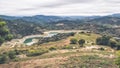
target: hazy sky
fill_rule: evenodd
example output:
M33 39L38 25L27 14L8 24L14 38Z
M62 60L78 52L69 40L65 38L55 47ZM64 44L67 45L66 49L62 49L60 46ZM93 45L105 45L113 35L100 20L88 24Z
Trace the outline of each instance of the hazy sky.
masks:
M20 16L24 16L39 15L104 15L116 13L120 13L120 0L0 0L0 15L5 15Z

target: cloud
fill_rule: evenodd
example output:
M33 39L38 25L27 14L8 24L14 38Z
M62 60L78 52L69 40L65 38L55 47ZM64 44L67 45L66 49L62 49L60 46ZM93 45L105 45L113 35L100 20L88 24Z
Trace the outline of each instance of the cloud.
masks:
M20 16L25 16L38 15L42 14L43 15L104 15L116 13L120 13L120 0L0 0L0 15L5 15Z

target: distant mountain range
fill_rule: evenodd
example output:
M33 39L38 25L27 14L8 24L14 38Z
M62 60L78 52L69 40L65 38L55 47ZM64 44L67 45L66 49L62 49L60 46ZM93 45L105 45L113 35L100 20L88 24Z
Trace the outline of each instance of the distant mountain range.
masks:
M62 20L77 20L88 19L92 19L102 17L100 16L46 16L42 15L30 16L16 17L18 16L8 16L0 15L0 18L6 20L15 20L20 19L26 21L34 22L38 23L45 22L54 22Z
M93 27L89 27L89 24L103 24L101 25L106 24L111 24L120 25L120 14L112 14L114 15L102 16L46 16L42 15L30 16L25 16L21 17L17 16L10 16L0 15L0 19L7 22L7 24L13 34L17 37L19 36L20 37L28 35L42 33L42 31L46 30L57 29L88 29ZM86 26L88 27L90 28L86 28ZM95 27L97 28L96 25Z
M107 17L113 17L111 18L115 17L120 18L120 14L112 14L114 15L102 16L46 16L42 15L30 16L25 16L21 17L17 16L10 16L0 15L0 18L6 20L22 20L30 22L39 23L44 23L51 22L55 22L63 20L72 20L70 21L77 20L87 20L96 19L97 17L97 19L101 18L99 19Z

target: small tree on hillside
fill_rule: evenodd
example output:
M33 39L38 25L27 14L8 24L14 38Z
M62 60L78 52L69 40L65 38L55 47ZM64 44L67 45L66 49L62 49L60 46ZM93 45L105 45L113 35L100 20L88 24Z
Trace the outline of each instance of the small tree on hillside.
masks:
M85 45L85 40L84 39L80 39L78 42L81 47L83 47L84 43Z
M113 41L110 40L109 43L110 47L113 48L117 46L117 42Z
M70 40L70 44L77 44L77 39L73 38Z
M96 39L96 43L99 45L108 45L111 37L109 36L104 36L100 37Z

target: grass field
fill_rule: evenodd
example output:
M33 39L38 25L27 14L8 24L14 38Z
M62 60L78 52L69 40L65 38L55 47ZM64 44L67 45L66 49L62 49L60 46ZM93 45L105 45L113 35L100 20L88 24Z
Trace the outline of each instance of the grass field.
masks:
M95 45L96 41L96 38L100 37L100 35L92 33L80 33L78 34L77 34L73 37L71 38L76 38L77 40L82 39L84 39L86 41L86 45L91 45L89 44L94 43Z

